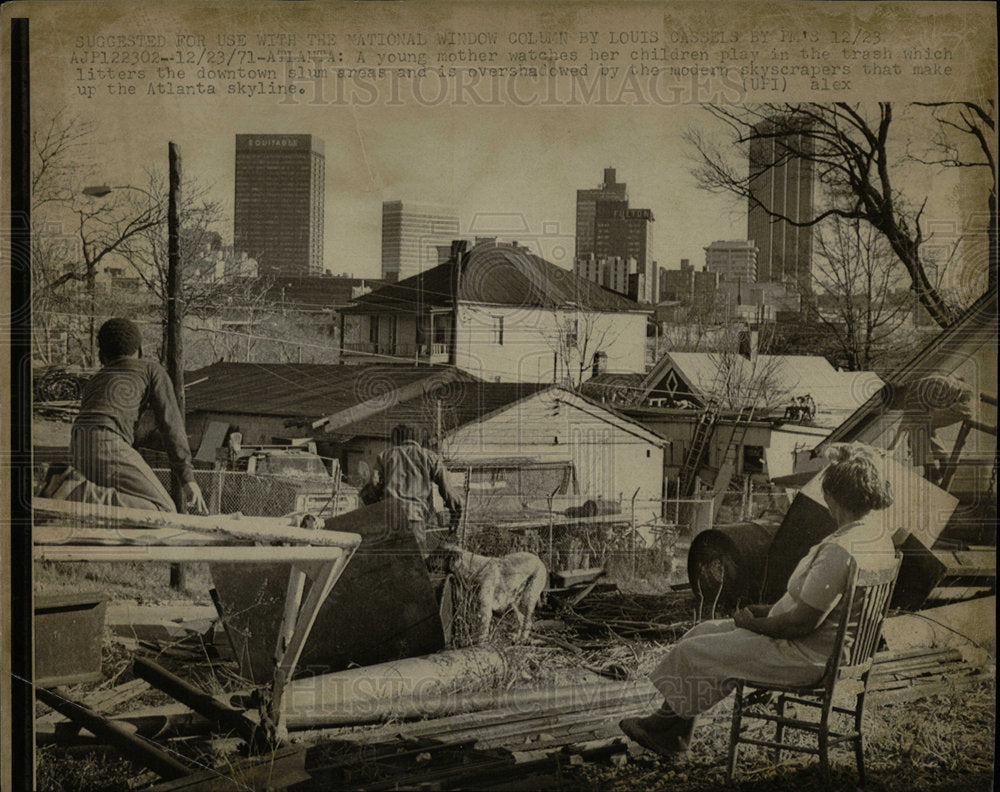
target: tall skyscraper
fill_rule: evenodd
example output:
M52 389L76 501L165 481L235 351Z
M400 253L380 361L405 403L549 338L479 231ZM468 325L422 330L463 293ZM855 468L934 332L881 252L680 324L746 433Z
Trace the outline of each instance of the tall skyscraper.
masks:
M323 271L325 168L324 143L318 137L306 134L237 134L236 138L234 228L234 249L257 259L261 274L298 275L320 275Z
M450 246L451 241L459 237L460 225L457 213L453 208L426 204L416 204L400 201L389 201L382 204L382 279L392 282L401 280L436 266L439 262L438 246Z
M789 149L802 151L809 141L797 134L788 136L762 137L751 141L749 152L750 188L752 195L772 211L797 222L811 219L813 211L814 170L812 161L790 155ZM748 212L748 239L758 246L757 281L762 282L778 282L811 288L812 260L812 227L794 225L783 220L775 220L750 198ZM774 129L774 119L758 125L755 129L764 133Z
M612 168L605 168L603 181L601 185L594 189L577 190L576 235L576 257L584 257L595 252L595 226L597 206L599 202L624 203L627 207L626 183L616 183L616 170Z
M628 297L644 302L655 302L658 298L658 280L656 263L649 260L649 252L651 231L650 224L654 219L651 210L630 208L625 183L617 183L615 168L605 168L603 183L598 188L577 190L576 241L577 270L596 267L590 261L614 263L633 260L635 272L631 276Z

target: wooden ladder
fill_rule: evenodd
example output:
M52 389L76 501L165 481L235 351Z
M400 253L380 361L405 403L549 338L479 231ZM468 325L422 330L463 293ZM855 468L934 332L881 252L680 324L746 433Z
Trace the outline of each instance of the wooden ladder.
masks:
M698 471L702 466L711 439L719 419L719 404L711 398L701 414L689 449L679 475L679 497L690 497L693 493Z

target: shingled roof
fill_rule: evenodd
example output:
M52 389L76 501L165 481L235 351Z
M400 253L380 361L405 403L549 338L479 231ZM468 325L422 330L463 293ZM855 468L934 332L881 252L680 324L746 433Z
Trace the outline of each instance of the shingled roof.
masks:
M622 295L604 288L533 254L524 248L495 242L486 242L474 247L463 256L458 288L459 302L544 308L578 307L597 312L648 312L642 306ZM427 307L451 307L454 303L456 260L452 259L424 272L377 290L358 299L345 313L413 313Z
M462 382L456 381L435 391L433 398L416 397L389 407L382 411L337 429L334 433L341 438L358 436L371 437L388 437L392 427L402 423L411 426L427 436L434 435L439 417L444 431L450 431L482 418L538 392L555 387L550 383L514 383ZM440 414L437 408L440 400Z
M184 374L190 384L185 392L186 410L190 412L204 411L309 418L315 419L381 396L391 403L393 392L412 384L424 382L429 390L448 388L450 383L476 381L475 377L452 367L404 364L346 365L314 364L286 364L222 362Z

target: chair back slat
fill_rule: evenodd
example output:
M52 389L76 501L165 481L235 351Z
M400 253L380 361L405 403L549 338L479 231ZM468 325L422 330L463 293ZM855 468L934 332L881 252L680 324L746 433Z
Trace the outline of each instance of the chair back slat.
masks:
M856 594L855 604L857 613L853 640L850 645L845 647L846 651L845 664L851 666L867 662L877 652L877 643L880 636L882 620L885 616L892 582L865 587Z
M879 570L856 570L852 575L841 626L840 654L835 659L835 668L830 670L846 671L851 668L862 667L858 670L866 670L871 664L878 649L884 619L887 614L901 559L898 553L893 566Z

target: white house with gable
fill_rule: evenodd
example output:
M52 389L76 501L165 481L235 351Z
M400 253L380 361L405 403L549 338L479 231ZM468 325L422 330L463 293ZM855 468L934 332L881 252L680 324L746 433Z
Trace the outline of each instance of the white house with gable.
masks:
M345 362L389 360L451 364L488 382L580 383L594 373L642 371L644 367L646 325L649 313L635 302L577 276L516 245L485 241L466 252L457 250L450 260L425 272L366 294L341 313L342 358Z

